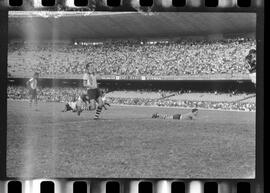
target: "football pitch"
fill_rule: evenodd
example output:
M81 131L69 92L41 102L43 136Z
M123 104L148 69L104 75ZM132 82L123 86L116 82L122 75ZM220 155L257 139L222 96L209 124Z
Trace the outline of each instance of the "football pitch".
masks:
M65 104L57 103L40 103L38 111L31 110L27 101L8 101L7 140L7 177L44 178L67 178L71 177L92 178L224 178L255 178L255 112L247 112L203 110L199 111L198 119L191 121L166 120L152 119L151 115L156 112L169 114L190 112L190 109L150 107L112 106L102 113L100 120L93 120L94 112L84 112L78 117L76 113L68 112L61 112Z

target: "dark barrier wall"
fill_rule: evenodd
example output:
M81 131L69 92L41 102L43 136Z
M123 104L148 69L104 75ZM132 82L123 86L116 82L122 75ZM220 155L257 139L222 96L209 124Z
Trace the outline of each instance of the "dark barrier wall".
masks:
M255 88L253 84L249 81L222 80L216 81L210 80L212 81L167 81L156 81L158 80L153 81L147 80L149 81L129 80L100 80L98 82L101 88L107 88L111 90L136 90L140 89L155 90L172 90L177 91L184 90L188 90L200 92L215 91L226 92L233 91L246 92L248 93L255 92ZM39 79L39 86L44 87L82 87L82 80L74 79L75 80L69 79ZM27 79L21 78L13 78L8 80L8 85L25 86Z

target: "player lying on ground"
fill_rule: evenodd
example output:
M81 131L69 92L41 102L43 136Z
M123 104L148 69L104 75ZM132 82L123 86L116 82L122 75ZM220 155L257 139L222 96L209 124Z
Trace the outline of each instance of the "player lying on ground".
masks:
M183 114L178 113L173 115L162 114L154 113L152 116L152 118L159 119L167 119L182 120L192 120L196 118L198 114L198 110L197 108L193 108L191 112Z
M62 112L72 111L73 112L77 112L78 115L80 115L83 110L85 110L90 111L95 109L91 109L90 102L87 94L82 94L82 95L77 98L79 99L74 98L69 102L66 103L64 109L63 108ZM107 106L111 106L110 105L106 100L105 96L103 97L102 98L103 102L103 106L102 107L106 110L107 110Z

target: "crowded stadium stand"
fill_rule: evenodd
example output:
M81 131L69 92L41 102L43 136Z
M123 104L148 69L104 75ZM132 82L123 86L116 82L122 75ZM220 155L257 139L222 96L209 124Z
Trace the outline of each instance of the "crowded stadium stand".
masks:
M244 60L250 49L256 48L256 42L255 31L256 19L255 15L233 13L199 13L195 14L185 13L154 13L150 15L137 13L85 13L63 14L59 16L57 12L53 13L18 12L10 13L9 32L8 61L8 73L9 79L8 98L17 100L27 99L27 91L25 87L25 80L35 72L40 73L40 81L49 80L40 87L39 94L39 99L43 101L63 102L85 91L80 83L86 64L90 64L100 76L99 83L105 88L112 87L106 83L126 81L126 85L136 82L137 85L127 91L121 87L107 94L112 104L128 105L194 107L214 109L255 111L255 98L240 103L235 101L255 92L255 86L250 82L248 71ZM153 88L144 88L143 96L134 97L146 83L153 81L159 82L159 89L166 94L173 92L178 92L182 89L180 85L181 81L193 81L191 86L202 83L200 93L195 89L175 97L159 100L153 99L161 93L157 91L158 85ZM219 80L243 88L243 93L235 95L230 89L236 86L226 86L222 92L216 91L215 87L223 87ZM173 83L169 81L175 81L179 86L171 92L168 87ZM216 85L211 89L202 90L211 84ZM62 81L66 82L65 86L57 84ZM54 14L49 17L45 14Z
M89 63L94 67L99 75L110 76L113 80L115 76L126 77L131 76L149 79L155 77L174 79L180 76L185 77L212 75L219 77L225 74L227 78L234 77L246 77L247 72L244 59L250 48L255 47L255 40L248 38L240 38L236 39L210 40L200 40L159 41L150 41L146 42L140 41L117 41L93 43L76 42L68 44L40 43L9 43L9 59L8 68L11 75L18 76L31 76L32 72L39 72L41 76L56 76L75 77L82 74L85 65Z

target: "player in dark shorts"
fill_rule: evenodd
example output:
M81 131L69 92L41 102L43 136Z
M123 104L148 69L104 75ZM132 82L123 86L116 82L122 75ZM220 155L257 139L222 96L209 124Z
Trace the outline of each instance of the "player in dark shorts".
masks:
M189 113L181 114L179 113L171 115L164 114L154 113L152 116L152 118L157 119L166 119L181 120L191 120L195 119L198 114L198 110L199 109L195 108Z
M35 106L35 110L37 110L38 101L37 100L37 87L39 74L36 72L35 72L32 78L29 79L26 83L27 87L29 90L29 94L30 98L29 103L30 107L32 107L32 101L34 101Z
M90 108L91 110L95 110L96 108L96 114L95 112L94 118L95 120L99 119L100 114L104 105L102 99L101 95L100 90L98 87L97 81L97 77L94 71L94 69L89 70L89 64L87 64L85 68L85 73L83 77L83 86L87 88L87 94L89 98L90 104ZM97 109L96 107L96 103L98 104Z

